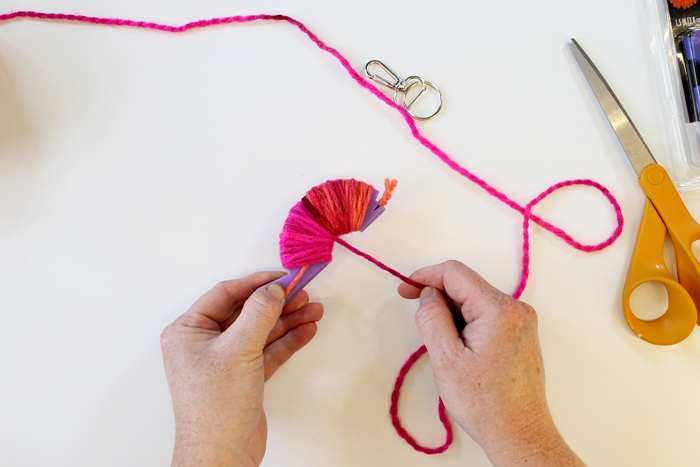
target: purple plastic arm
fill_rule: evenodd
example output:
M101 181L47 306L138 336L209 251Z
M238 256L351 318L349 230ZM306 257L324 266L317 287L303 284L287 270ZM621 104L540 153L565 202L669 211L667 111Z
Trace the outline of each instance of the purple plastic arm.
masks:
M367 208L363 222L360 228L360 232L364 232L366 228L374 222L386 209L384 206L379 206L379 200L378 198L379 194L378 190L374 189L372 196Z
M326 262L311 264L305 273L297 283L292 291L288 295L285 301L285 305L289 303L294 296L300 291L330 263L330 261ZM301 269L301 266L288 270L288 274L272 282L280 284L284 288L286 289L297 275Z
M314 279L330 262L323 262L311 264L294 288L288 295L285 301L285 305L291 301L293 297ZM384 206L378 206L379 200L379 191L375 189L367 208L363 222L360 228L360 232L364 232L366 228L374 222L386 209ZM289 269L288 274L272 282L280 284L285 289L290 285L301 269L301 267Z

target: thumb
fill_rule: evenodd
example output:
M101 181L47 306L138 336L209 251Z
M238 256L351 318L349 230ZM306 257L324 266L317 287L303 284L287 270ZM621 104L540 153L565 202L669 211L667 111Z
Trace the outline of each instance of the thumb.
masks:
M263 349L270 333L279 319L284 305L285 291L279 284L273 283L256 290L245 302L239 316L229 329L240 341L259 349Z
M420 298L420 304L415 317L418 330L422 337L429 354L434 355L448 353L458 345L464 346L459 334L448 303L444 296L439 290L432 287L426 287L421 291Z

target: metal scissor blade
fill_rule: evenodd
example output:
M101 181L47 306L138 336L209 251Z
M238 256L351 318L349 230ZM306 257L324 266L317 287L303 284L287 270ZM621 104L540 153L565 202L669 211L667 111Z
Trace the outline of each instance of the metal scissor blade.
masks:
M569 43L569 48L588 82L615 132L639 178L643 169L648 165L657 163L656 161L628 115L607 83L594 64L573 37Z

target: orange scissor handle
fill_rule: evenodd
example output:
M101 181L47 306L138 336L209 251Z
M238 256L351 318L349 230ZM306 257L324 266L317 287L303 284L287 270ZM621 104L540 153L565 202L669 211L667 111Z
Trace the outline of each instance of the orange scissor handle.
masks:
M623 307L626 319L632 330L642 339L655 344L668 345L680 342L691 333L698 319L697 310L700 306L700 265L691 250L692 243L700 238L700 226L692 217L685 206L666 171L659 164L652 164L644 168L639 181L648 198L645 207L635 248L623 292ZM668 294L669 303L666 313L657 319L649 321L640 320L630 311L629 300L634 289L643 283L651 281L659 282L665 287ZM663 259L663 245L667 228L675 250L678 276L678 282L668 270Z
M696 307L691 297L682 285L675 279L666 266L663 257L663 248L666 231L666 227L651 202L647 199L635 247L623 291L623 308L626 321L633 332L640 338L648 342L659 345L669 345L678 343L688 337L695 327L697 316ZM668 308L662 316L653 320L640 320L630 309L630 298L635 289L642 284L651 281L660 282L665 288L668 295Z

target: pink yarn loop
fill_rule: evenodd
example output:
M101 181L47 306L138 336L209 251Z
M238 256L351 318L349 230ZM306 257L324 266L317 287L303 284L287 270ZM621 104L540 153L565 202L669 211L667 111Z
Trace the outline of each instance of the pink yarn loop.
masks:
M421 445L412 437L402 425L398 413L398 407L401 389L406 376L411 368L418 360L421 356L427 352L427 348L423 345L418 350L413 353L402 367L397 377L391 399L390 414L393 425L399 436L403 439L416 450L428 454L438 454L446 451L453 442L453 430L451 424L448 420L445 407L441 399L439 399L438 411L440 420L444 427L446 432L446 439L442 446L435 448L428 448Z
M579 250L587 252L592 252L601 250L612 244L619 236L623 230L624 220L620 207L617 201L612 195L607 188L594 181L577 179L558 183L550 187L527 204L523 210L523 252L521 278L520 282L515 292L512 296L517 299L522 295L528 280L530 259L529 250L529 224L530 220L534 220L546 229L561 238L570 245ZM598 189L608 200L613 205L616 215L617 227L610 237L602 242L594 245L584 245L575 240L563 230L543 220L531 212L532 208L548 196L561 188L569 187L574 185L589 186Z
M603 186L591 180L570 180L553 185L523 207L489 184L461 166L419 132L415 121L403 107L396 104L372 84L364 79L337 50L328 46L300 22L283 15L260 15L224 17L192 22L178 27L163 25L157 23L63 14L42 13L30 11L20 11L0 16L0 22L18 18L29 18L74 21L104 25L137 27L176 33L184 32L191 29L231 23L241 23L259 20L285 21L295 26L308 36L318 47L334 56L358 84L373 94L383 102L401 113L409 128L413 137L455 171L482 188L488 193L523 215L523 251L521 279L513 297L520 297L527 283L530 262L529 247L529 224L531 220L577 249L588 252L599 251L613 243L621 234L624 222L620 206L610 192ZM556 190L573 185L591 186L602 192L613 206L617 220L617 227L609 238L595 245L586 245L579 243L564 231L532 213L532 208ZM415 363L426 351L425 346L421 346L404 364L397 378L392 396L390 412L393 424L399 435L415 449L428 454L444 453L453 441L453 432L442 401L439 401L439 415L447 433L445 444L438 448L427 448L422 446L402 427L398 414L398 403L401 388L407 373ZM334 240L339 243L414 286L421 286L339 239ZM334 239L329 237L324 240L332 245ZM327 258L327 252L319 251L319 255ZM290 255L297 253L290 250Z

